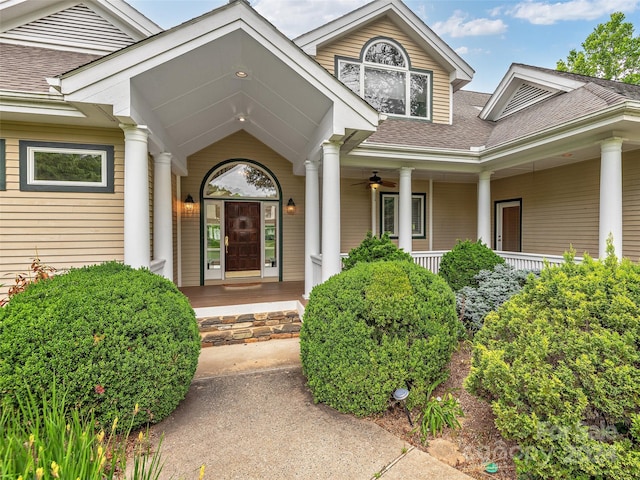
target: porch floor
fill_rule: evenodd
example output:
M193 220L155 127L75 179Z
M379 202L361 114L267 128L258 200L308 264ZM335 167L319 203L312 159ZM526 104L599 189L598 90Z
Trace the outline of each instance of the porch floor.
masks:
M203 286L185 287L180 288L181 292L188 298L193 308L218 307L226 306L287 301L299 301L305 303L302 297L304 293L304 281L292 281L288 282L278 282L243 284L238 284Z

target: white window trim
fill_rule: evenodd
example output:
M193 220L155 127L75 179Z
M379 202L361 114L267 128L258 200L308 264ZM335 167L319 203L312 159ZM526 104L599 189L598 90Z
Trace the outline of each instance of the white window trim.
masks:
M341 65L346 64L355 65L359 67L359 89L358 94L361 98L365 99L365 69L368 67L383 70L402 72L405 73L405 114L398 114L385 112L386 115L403 118L430 120L432 119L432 97L433 93L432 80L432 72L425 70L416 70L411 68L409 60L405 54L404 49L397 43L390 39L384 38L380 38L379 40L368 43L362 50L360 59L337 58L337 76L340 80ZM381 42L390 44L397 48L404 60L405 67L400 67L376 63L364 60L367 50L376 44ZM426 77L427 89L425 112L426 116L411 116L411 75Z
M398 238L398 232L391 232L387 231L384 220L384 202L385 198L393 198L394 202L394 225L398 227L399 209L399 194L394 192L380 192L380 230L381 234L387 232L391 238ZM421 202L421 215L422 219L421 226L422 227L421 232L416 232L414 233L412 228L412 238L417 238L419 239L426 238L426 194L420 193L412 193L412 206L413 204L413 199L419 198Z
M86 187L107 187L107 152L104 150L93 150L83 149L63 148L45 147L31 146L27 148L27 184L36 186L40 185ZM98 182L72 181L46 180L35 180L35 168L34 164L35 158L35 153L55 153L68 154L95 155L101 157L101 175L102 181Z

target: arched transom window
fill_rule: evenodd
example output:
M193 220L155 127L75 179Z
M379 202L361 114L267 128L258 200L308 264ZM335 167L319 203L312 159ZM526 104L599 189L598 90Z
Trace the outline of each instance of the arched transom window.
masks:
M258 167L245 163L233 163L228 164L214 172L208 180L203 193L204 197L211 198L244 198L267 199L278 199L278 191L274 181L265 171Z
M431 85L432 73L428 71L412 69L408 58L402 47L389 39L376 39L366 44L363 49L359 60L343 58L339 58L337 62L339 79L348 87L363 98L375 108L384 113L395 115L427 119L431 119Z

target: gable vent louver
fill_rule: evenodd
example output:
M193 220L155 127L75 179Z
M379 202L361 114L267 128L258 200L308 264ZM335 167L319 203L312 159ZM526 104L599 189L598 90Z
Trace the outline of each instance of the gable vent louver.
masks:
M22 42L39 43L80 48L94 49L104 51L114 51L132 44L135 40L85 5L80 4L7 31L1 36Z
M513 113L528 107L540 101L555 95L556 92L541 88L540 87L528 84L522 84L516 91L507 103L500 115L500 119Z

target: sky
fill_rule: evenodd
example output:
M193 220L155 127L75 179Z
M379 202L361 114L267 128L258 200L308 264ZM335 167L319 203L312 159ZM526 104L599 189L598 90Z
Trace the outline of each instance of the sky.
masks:
M475 70L474 79L465 89L482 92L493 92L512 63L521 63L554 69L558 60L566 58L572 48L580 50L583 42L598 24L607 22L614 11L624 12L627 21L634 25L634 36L640 35L640 0L568 0L564 1L528 0L495 1L475 0L404 0L406 5L413 11ZM251 5L286 35L292 39L369 2L365 0L250 0ZM127 0L130 4L161 27L167 29L225 4L229 0Z

